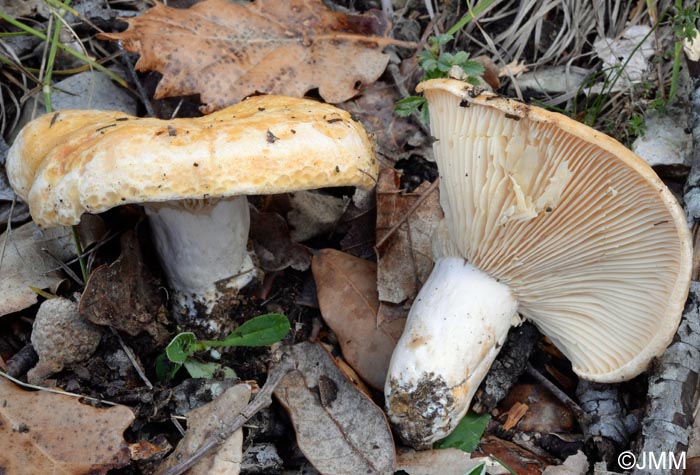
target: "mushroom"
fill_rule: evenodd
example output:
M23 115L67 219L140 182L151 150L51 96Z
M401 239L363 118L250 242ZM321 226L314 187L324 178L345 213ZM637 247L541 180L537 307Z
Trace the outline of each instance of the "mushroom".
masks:
M257 96L202 118L165 120L132 117L120 112L71 110L43 116L29 123L21 132L8 153L7 170L10 182L20 197L28 203L35 223L43 227L77 224L83 213L99 213L119 205L133 203L143 204L149 218L155 245L174 296L175 315L181 325L214 333L222 331L229 303L252 278L254 266L246 248L248 238L249 214L246 195L279 193L323 187L344 186L372 187L376 179L377 165L369 140L362 126L345 111L316 101L278 96Z
M613 384L640 374L670 343L678 326L689 286L691 266L691 240L684 215L673 195L645 162L615 140L562 115L500 97L456 80L431 80L418 85L428 100L436 161L439 167L441 203L446 217L434 237L436 260L433 270L414 301L404 332L393 353L384 390L388 412L403 441L421 448L448 435L465 414L473 396L503 344L510 328L527 318L567 356L580 378Z

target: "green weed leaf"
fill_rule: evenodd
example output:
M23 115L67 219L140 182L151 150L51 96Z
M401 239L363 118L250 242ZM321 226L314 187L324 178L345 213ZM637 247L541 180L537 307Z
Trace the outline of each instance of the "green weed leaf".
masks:
M250 347L267 346L280 340L286 336L290 329L290 323L286 316L279 314L266 314L254 318L246 322L224 339L221 346L241 346Z
M489 414L478 415L470 411L460 422L455 430L446 438L436 443L435 447L440 449L449 448L456 448L466 452L470 453L476 449L483 433L491 417Z
M172 363L183 364L193 351L196 343L196 338L194 334L190 332L183 332L176 335L166 348L166 353L167 357Z
M469 60L465 60L458 63L465 73L471 77L476 76L481 76L485 71L484 66L479 63L475 61Z
M468 475L485 475L486 473L486 464L482 462L482 463L476 466L470 470L467 474Z
M405 117L409 116L420 108L426 104L426 98L419 96L410 96L400 100L396 102L394 108L394 112L401 117Z
M177 372L183 365L178 363L173 363L169 361L165 353L161 353L156 359L155 362L155 367L156 375L159 381L166 381L173 378Z

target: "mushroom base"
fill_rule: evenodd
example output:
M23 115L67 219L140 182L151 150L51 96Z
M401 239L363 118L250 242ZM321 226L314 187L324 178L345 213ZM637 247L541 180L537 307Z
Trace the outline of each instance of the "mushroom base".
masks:
M430 276L417 296L409 314L404 332L393 353L386 381L385 392L388 415L402 440L415 448L425 448L434 442L447 436L456 426L467 411L473 396L505 341L510 327L521 323L517 313L517 301L508 286L501 284L461 258L447 257L438 260Z
M228 314L238 304L237 293L256 276L255 267L247 250L247 245L250 222L248 203L245 195L230 199L214 201L205 200L183 203L162 203L146 205L146 212L149 217L156 248L172 292L171 296L174 318L179 325L202 336L211 337L220 336L232 328L233 323Z

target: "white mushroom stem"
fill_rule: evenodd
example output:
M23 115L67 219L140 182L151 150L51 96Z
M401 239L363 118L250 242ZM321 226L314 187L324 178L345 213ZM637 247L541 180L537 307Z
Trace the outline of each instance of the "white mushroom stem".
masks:
M234 294L252 280L254 266L247 250L250 221L248 204L245 195L232 198L217 201L205 200L190 200L186 202L149 203L145 207L151 225L154 242L170 287L175 293L172 299L177 313L193 319L202 314L210 315L223 294ZM217 332L216 323L209 322L209 330Z
M520 323L517 311L517 301L509 287L498 282L461 258L447 257L437 260L430 276L417 296L409 314L405 329L392 356L385 386L385 391L388 413L403 440L416 448L423 448L448 435L466 413L475 392L501 348L511 326Z

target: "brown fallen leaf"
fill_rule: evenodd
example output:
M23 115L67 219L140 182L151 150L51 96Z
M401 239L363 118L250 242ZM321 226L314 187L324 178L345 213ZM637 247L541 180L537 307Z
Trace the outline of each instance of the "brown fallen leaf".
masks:
M394 87L386 82L378 81L362 91L357 98L339 105L359 119L367 130L374 138L380 152L387 154L395 155L408 144L415 148L427 143L427 137L417 125L408 118L400 117L394 113L394 105L401 97Z
M288 373L276 389L274 394L289 414L295 430L299 447L311 464L323 475L348 475L365 474L369 475L390 474L394 472L395 456L393 439L384 412L350 382L335 364L331 355L318 344L304 342L291 347L291 354L297 369Z
M253 242L256 255L262 268L269 272L280 270L290 267L299 271L307 270L311 261L310 251L303 245L292 241L286 220L276 212L260 212L250 205L250 238Z
M471 59L481 64L484 68L484 73L481 77L494 91L499 89L501 84L499 78L499 69L494 62L490 56L481 55Z
M76 398L42 391L24 391L4 378L0 378L0 462L0 474L44 475L54 473L67 474L105 474L109 469L122 467L130 463L129 448L121 435L134 419L132 411L124 406L117 406L106 409L100 409L81 404Z
M144 262L139 243L134 231L127 231L121 238L121 253L119 258L109 266L101 266L91 273L80 301L79 309L81 317L97 325L109 326L134 336L144 331L148 332L158 344L163 344L169 339L169 333L164 325L167 323L165 303L165 296L162 290L165 286L150 270Z
M55 228L41 231L35 223L31 222L12 230L9 236L7 232L0 235L0 304L0 316L19 311L32 305L37 302L37 295L29 286L41 289L53 288L63 281L64 277L54 270L60 267L60 261L65 261L75 256L75 250L69 229L64 227Z
M409 299L413 299L429 275L433 267L432 248L432 233L444 216L439 201L439 193L431 188L431 183L423 182L413 193L401 193L399 176L395 169L386 169L380 172L377 187L377 227L378 257L377 277L379 297L381 301L397 304ZM415 210L411 210L426 191L429 193ZM394 228L400 223L398 229Z
M397 470L401 470L410 475L464 475L480 464L485 463L489 475L510 473L504 467L491 459L486 457L472 458L470 454L458 449L449 448L446 449L417 451L408 449L399 451L397 455Z
M155 93L156 98L200 94L205 112L209 113L242 100L246 96L259 92L300 97L317 86L322 99L331 103L342 102L354 96L361 85L372 83L383 73L390 57L382 52L383 46L396 42L387 38L388 25L379 11L361 15L352 15L331 11L319 0L260 0L236 3L225 0L206 0L187 9L171 8L159 3L142 16L127 20L130 26L125 32L99 35L105 39L120 40L127 50L142 54L136 65L138 71L155 70L164 75Z
M174 452L167 457L157 471L155 475L162 475L169 468L177 465L188 458L213 434L219 432L232 418L246 407L251 395L251 388L246 384L239 384L228 389L220 396L210 403L193 410L187 414L187 430L184 437L177 446ZM242 458L242 452L243 434L241 428L215 450L200 459L187 473L191 475L238 475Z
M405 319L387 321L377 324L377 315L379 304L376 286L376 264L333 249L323 249L314 257L312 263L312 270L316 284L319 304L323 318L338 338L344 358L360 375L369 385L377 389L383 389L385 377L393 350L403 330Z

